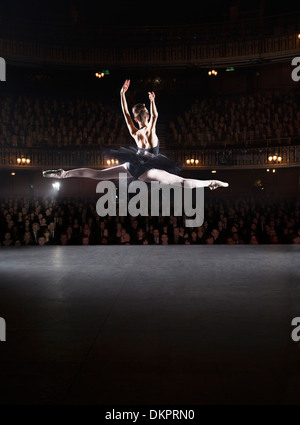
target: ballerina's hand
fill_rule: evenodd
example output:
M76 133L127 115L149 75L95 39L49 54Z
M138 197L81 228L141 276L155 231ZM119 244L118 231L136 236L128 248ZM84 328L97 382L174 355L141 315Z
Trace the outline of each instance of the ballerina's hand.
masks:
M130 84L130 80L126 80L123 86L122 85L121 93L125 93L128 89Z
M149 96L149 100L152 102L155 98L155 93L153 92L148 92Z

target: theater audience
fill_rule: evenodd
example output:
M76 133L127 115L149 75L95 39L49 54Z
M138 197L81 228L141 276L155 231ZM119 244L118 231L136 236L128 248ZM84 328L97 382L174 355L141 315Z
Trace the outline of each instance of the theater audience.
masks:
M247 145L255 142L270 139L280 144L284 139L300 137L299 93L295 90L287 92L271 91L262 93L223 95L198 98L176 117L172 109L172 116L165 115L165 120L170 123L166 127L166 142L169 148L173 146L185 147L189 146L212 147L219 145ZM63 147L103 147L115 144L124 146L131 142L130 137L119 109L112 103L102 101L97 97L88 95L84 98L76 98L65 95L63 98L22 95L16 96L1 96L0 103L0 147L36 147L40 148ZM51 221L46 210L47 225ZM161 94L162 101L165 94Z
M182 147L192 146L207 147L213 147L217 145L247 145L259 140L273 139L273 143L280 143L285 139L296 137L300 137L299 95L293 91L285 93L277 91L263 93L221 96L197 99L188 110L171 120L168 133L168 140Z
M234 201L206 201L204 212L205 221L201 226L194 228L184 227L185 217L129 217L99 217L95 209L95 202L74 199L66 200L50 199L44 200L24 198L18 199L3 199L0 203L0 243L2 247L18 245L28 246L35 245L108 245L112 244L123 245L161 245L234 244L299 244L300 236L300 206L299 201L277 201L272 198L267 198L262 201L252 199L238 199ZM47 217L51 221L45 226L37 223L41 214L40 221Z
M0 146L11 147L62 147L110 145L114 143L127 144L129 140L122 115L116 111L106 103L104 104L98 99L88 96L84 99L74 98L51 98L46 99L38 96L21 95L19 96L2 96L0 100Z

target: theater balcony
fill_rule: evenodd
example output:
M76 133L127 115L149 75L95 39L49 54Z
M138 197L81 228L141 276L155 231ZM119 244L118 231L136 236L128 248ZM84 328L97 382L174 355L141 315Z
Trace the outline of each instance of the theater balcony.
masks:
M183 170L204 169L234 169L269 168L300 167L300 138L288 139L281 139L280 146L275 140L261 141L257 141L258 147L250 145L241 147L231 146L221 146L217 148L202 148L170 149L166 148L161 151L171 159L181 164ZM108 151L114 146L105 147L93 146L91 145L86 147L70 147L52 148L34 147L14 148L0 147L0 168L13 170L18 169L39 170L60 168L64 168L68 169L76 167L104 168L117 165L117 161Z
M117 29L108 25L76 25L68 24L52 25L42 22L31 23L26 21L1 22L0 43L0 52L11 64L30 65L50 64L57 67L76 67L93 68L100 63L108 67L137 69L161 67L165 68L206 67L216 66L223 67L235 65L246 66L258 61L277 62L290 59L298 55L300 46L299 31L300 13L287 14L258 18L245 18L237 21L221 22L193 25L125 26L119 25Z

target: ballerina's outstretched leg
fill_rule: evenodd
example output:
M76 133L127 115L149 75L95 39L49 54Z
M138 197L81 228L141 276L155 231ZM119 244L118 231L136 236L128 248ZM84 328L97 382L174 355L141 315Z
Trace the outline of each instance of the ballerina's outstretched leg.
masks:
M217 180L201 180L186 178L170 173L164 170L156 169L151 169L143 173L138 179L146 182L157 181L163 184L178 185L191 189L201 187L208 187L213 190L219 187L229 187L228 183ZM87 168L82 168L65 171L63 169L43 171L43 176L49 178L55 178L59 179L76 177L103 180L118 179L120 173L126 173L129 178L133 177L127 169L127 163L105 169L99 170Z
M170 173L164 170L156 169L150 169L141 175L138 179L146 182L157 181L163 184L178 185L182 187L193 189L194 188L204 187L208 187L213 190L219 187L227 187L230 185L226 182L224 182L217 180L201 180L186 178Z
M119 165L105 169L100 170L88 168L80 168L66 171L62 169L54 170L49 170L43 171L43 176L47 178L53 178L60 179L76 177L83 178L88 178L98 180L103 180L118 179L120 173L126 173L129 178L132 177L127 168L126 162L123 164Z

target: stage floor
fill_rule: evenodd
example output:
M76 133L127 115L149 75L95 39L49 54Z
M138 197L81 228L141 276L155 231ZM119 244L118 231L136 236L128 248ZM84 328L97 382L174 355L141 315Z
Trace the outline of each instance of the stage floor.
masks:
M6 342L0 342L0 375L1 389L0 404L157 405L254 404L300 404L300 343L292 340L292 318L300 316L300 245L257 246L221 246L112 246L28 247L0 248L0 316L6 320Z

